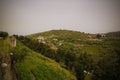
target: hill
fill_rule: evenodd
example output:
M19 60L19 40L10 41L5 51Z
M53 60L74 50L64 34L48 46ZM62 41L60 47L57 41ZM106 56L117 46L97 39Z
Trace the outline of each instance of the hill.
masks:
M35 52L31 50L22 44L21 42L17 41L17 46L13 48L12 46L11 48L11 45L10 38L8 38L4 40L0 40L0 58L1 62L0 63L4 63L3 62L7 64L7 67L4 68L4 70L1 66L0 69L0 80L17 80L15 79L20 80L76 80L76 77L70 73L70 72L63 68L61 68L59 64L55 62L55 61L43 56L42 55ZM12 57L11 55L10 57L10 53L13 53Z
M109 37L119 37L120 39L120 31L115 31L117 32L112 32L106 33L106 36Z
M64 47L69 47L71 46L72 48L76 48L74 47L78 48L83 52L94 54L95 52L95 54L98 53L98 54L102 52L100 52L100 47L101 49L104 41L105 43L105 39L101 38L99 39L97 38L97 34L93 34L81 32L76 31L64 30L53 30L45 32L41 33L38 33L26 36L31 39L37 40L40 42L44 43L48 45L52 48L54 49L54 48L58 49L58 48L62 47L66 48ZM39 38L40 38L41 41L39 41ZM41 40L42 37L43 40Z
M60 63L61 66L71 71L75 74L76 74L78 80L115 80L113 79L119 80L120 78L120 77L118 77L120 72L119 69L120 64L119 63L120 57L119 52L120 54L120 38L116 37L117 36L112 37L108 37L107 34L108 33L102 34L92 34L74 31L66 30L52 30L50 31L45 32L41 33L38 33L30 35L23 37L19 37L19 40L24 44L35 51L40 52L44 55L51 58ZM30 44L33 44L31 47ZM35 42L37 43L34 43ZM44 54L45 53L47 54Z

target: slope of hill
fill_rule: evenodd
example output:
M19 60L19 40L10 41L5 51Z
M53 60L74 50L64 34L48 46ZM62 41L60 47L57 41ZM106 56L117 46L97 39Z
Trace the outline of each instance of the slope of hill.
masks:
M76 74L78 80L109 80L115 80L113 79L119 80L120 78L118 76L120 72L119 69L120 64L119 63L120 57L119 52L120 54L120 38L118 38L115 36L112 38L106 36L106 34L93 34L83 33L75 31L63 30L52 30L46 32L29 35L25 37L19 37L19 38L21 42L29 47L34 50L40 52L44 55L53 59L60 63L62 67L64 67ZM37 46L33 48L30 44L33 44L33 46ZM34 41L37 41L35 45L34 42ZM47 50L50 48L52 51ZM45 45L41 45L42 42ZM50 46L46 48L46 45ZM44 54L45 51L48 54ZM25 42L29 41L28 42L28 43ZM42 47L44 48L41 48ZM105 78L107 79L104 79Z
M0 66L0 80L17 80L12 78L14 78L15 74L17 79L18 80L76 80L76 77L73 75L68 71L60 67L60 65L53 60L50 59L43 56L42 55L35 52L26 47L18 41L17 42L17 46L15 48L11 48L10 43L10 39L8 38L9 39L1 40L0 41L0 60L5 61L3 62L9 65L5 68L3 69L7 69L6 71L1 68ZM12 52L13 54L14 55L10 57L10 54L8 54ZM14 71L12 71L13 67L16 70ZM4 54L8 56L5 58ZM12 73L14 72L14 74ZM11 77L12 76L14 77Z
M37 40L39 37L43 37L45 39L42 41L41 42L45 43L54 48L58 48L63 46L60 45L66 46L70 46L71 45L74 49L75 47L78 48L82 49L82 52L93 53L93 54L96 53L100 53L99 50L100 47L103 42L103 41L102 39L98 39L96 38L96 34L92 34L81 32L66 30L53 30L45 32L42 33L38 33L26 36L28 37L28 38Z
M115 45L114 44L114 42L117 42L119 44L118 40L110 39L108 41L107 37L108 38L107 36L111 36L112 38L112 36L117 37L120 35L119 32L106 33L106 35L105 33L106 37L97 38L97 34L92 34L81 32L66 30L52 30L50 31L39 33L34 34L26 36L31 39L37 40L39 41L38 38L40 37L45 38L41 41L40 42L45 43L51 47L54 47L58 49L59 48L65 46L63 47L68 47L72 46L72 48L78 48L83 52L94 54L98 54L102 52L103 49L106 53L110 51L106 49L111 48L115 48L111 46ZM101 33L100 35L102 35Z

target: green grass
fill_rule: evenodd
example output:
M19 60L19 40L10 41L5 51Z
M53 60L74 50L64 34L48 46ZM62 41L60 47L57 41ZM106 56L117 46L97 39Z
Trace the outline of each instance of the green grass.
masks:
M14 48L11 47L10 39L8 38L4 39L6 40L0 40L0 58L3 57L7 59L7 56L8 58L10 52L13 52L14 53L13 57L15 70L17 75L17 79L20 80L76 80L76 77L75 76L71 74L72 73L63 68L61 68L59 64L55 62L55 61L43 56L42 55L31 50L22 44L18 41L17 42L17 46Z
M6 40L2 39L0 41L0 52L6 54L4 53L8 53L10 51L11 45L10 47L10 42L9 38L4 39Z
M14 48L13 52L16 54L13 54L19 57L21 55L16 55L20 53L22 54L23 51L23 54L25 49L26 53L26 54L24 58L22 59L23 58L19 58L23 60L18 61L20 60L16 61L18 60L16 60L15 64L17 76L18 76L18 80L76 80L75 75L74 77L71 73L64 69L60 67L60 65L53 60L50 59L43 56L42 55L35 52L22 45L20 42L17 42L17 46L18 47Z

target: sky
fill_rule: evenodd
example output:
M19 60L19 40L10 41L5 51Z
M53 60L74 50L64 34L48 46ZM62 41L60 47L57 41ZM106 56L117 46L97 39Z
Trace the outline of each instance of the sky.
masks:
M114 31L120 31L120 0L0 0L0 31L6 31L10 33L8 34L13 34L24 35L31 34L35 33L42 32L55 29L63 29L72 30L89 33L104 33Z

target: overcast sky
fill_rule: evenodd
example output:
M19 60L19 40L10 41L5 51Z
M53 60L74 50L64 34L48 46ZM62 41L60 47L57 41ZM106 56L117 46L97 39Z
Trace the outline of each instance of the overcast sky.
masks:
M1 0L0 5L1 9L0 10L1 14L0 15L1 18L0 22L0 30L7 31L11 34L20 34L24 35L29 34L46 31L54 29L66 29L73 30L90 33L100 33L114 31L120 31L120 0Z

